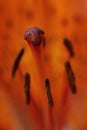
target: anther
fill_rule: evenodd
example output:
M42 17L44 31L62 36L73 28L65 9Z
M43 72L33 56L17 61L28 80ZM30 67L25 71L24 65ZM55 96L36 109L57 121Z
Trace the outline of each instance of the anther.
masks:
M45 80L45 86L47 94L48 102L49 106L52 107L54 105L53 100L50 89L50 83L47 77Z
M22 57L23 57L24 52L24 48L22 48L16 58L13 65L12 72L12 77L14 77L17 70Z
M73 72L71 67L70 62L67 61L65 64L65 66L68 78L70 88L73 94L77 93L76 92L75 77L75 76Z
M66 38L65 37L63 42L69 52L71 57L75 56L74 55L73 47L71 41Z
M24 77L25 81L24 89L25 89L26 102L28 105L30 102L30 74L27 72Z

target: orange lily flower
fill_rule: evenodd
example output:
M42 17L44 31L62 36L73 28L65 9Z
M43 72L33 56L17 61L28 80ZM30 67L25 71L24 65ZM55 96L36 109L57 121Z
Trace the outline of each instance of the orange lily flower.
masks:
M87 130L87 84L86 77L87 73L86 68L87 63L86 60L87 55L86 51L87 47L87 32L86 28L87 22L87 15L86 11L87 5L87 0L60 0L62 1L54 0L29 0L31 1L25 0L6 0L8 1L2 0L4 1L0 1L0 16L1 18L0 23L1 27L0 28L0 113L0 130ZM37 26L45 32L43 36L46 39L44 47L42 41L40 47L31 46L32 42L28 39L24 40L24 36L26 29ZM30 75L30 103L26 104L25 88L24 87L25 83L24 76L27 71ZM19 53L22 48L24 48L24 54L20 61L18 68L15 74L14 78L12 78L12 71L15 59ZM44 81L48 82L49 79L50 85L50 90L53 101L53 105L51 107L47 95L48 90L46 90ZM68 39L71 45L70 47L69 43L64 43L64 39ZM71 71L68 72L67 65L70 69L71 66ZM73 90L72 85L77 89ZM75 86L74 86L73 82L75 82ZM48 80L44 80L47 78Z

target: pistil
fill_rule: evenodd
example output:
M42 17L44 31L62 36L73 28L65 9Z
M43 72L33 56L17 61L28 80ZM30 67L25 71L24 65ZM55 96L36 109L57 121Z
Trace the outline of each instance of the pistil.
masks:
M43 115L44 117L44 121L45 129L49 130L47 129L51 130L53 129L52 118L52 113L51 109L53 108L50 108L47 102L48 102L47 99L46 91L44 86L46 85L42 83L45 83L43 82L46 76L45 66L44 61L44 49L43 45L44 35L44 31L37 27L33 27L35 28L28 29L25 33L24 37L32 51L33 56L36 62L37 67L40 75L41 84L41 88L42 92L40 93L44 96L42 97L43 99L42 98L43 105L42 103L43 107L43 113L44 111Z

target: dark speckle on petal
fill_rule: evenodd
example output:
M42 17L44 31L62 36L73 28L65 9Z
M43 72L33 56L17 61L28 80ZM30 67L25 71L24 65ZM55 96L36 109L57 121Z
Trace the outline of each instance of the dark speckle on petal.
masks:
M63 27L67 27L69 23L68 19L66 18L62 18L61 20L61 24Z
M34 14L31 10L27 10L26 13L26 17L28 20L32 20L34 18Z
M74 22L78 24L82 24L83 22L83 17L82 16L78 14L74 14L73 17L72 17Z
M6 20L6 27L8 28L12 28L13 26L13 21L11 19L7 19L9 20Z
M8 33L4 33L0 36L2 40L7 40L5 41L9 40L10 36Z

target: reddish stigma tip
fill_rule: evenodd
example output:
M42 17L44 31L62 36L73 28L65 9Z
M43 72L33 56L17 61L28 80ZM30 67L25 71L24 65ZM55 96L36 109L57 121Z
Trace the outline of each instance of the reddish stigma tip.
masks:
M28 44L30 41L33 45L38 46L40 45L42 40L42 36L44 33L45 32L41 29L37 27L34 27L29 29L25 32L24 37L24 39L28 41Z

